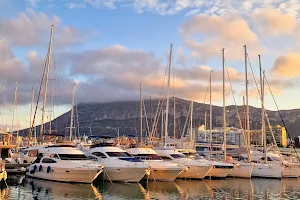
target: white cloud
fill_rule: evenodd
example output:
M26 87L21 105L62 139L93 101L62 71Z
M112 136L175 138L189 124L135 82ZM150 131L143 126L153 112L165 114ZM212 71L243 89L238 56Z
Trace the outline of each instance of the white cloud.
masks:
M82 44L82 40L85 39L79 30L73 27L61 25L59 16L50 16L42 12L37 12L31 9L27 9L26 11L19 13L17 17L9 18L0 18L2 24L1 25L3 29L3 36L7 42L11 45L18 46L27 46L44 45L48 43L48 40L45 38L49 38L50 32L50 28L53 23L54 27L54 42L57 47L62 47L66 45L75 44Z
M81 3L70 2L65 4L68 8L72 9L81 8L86 8L86 5L82 3Z
M33 7L37 7L37 6L40 1L41 0L24 0L27 2Z

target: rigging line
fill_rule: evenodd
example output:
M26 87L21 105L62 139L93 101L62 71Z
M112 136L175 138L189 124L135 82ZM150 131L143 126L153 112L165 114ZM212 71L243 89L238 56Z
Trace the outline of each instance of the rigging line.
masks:
M237 117L240 124L240 128L243 130L244 140L245 142L246 140L246 136L243 128L242 123L238 109L234 93L231 80L230 78L228 69L226 61L225 60L225 65L227 73L228 78L230 85L230 87L231 89L234 102L237 114Z
M204 104L205 104L208 92L209 88L209 80L207 86L204 100Z
M261 98L259 88L255 77L253 69L251 64L250 59L248 55L248 53L246 54L248 61L252 74L256 87L257 90L259 95L259 98Z
M285 127L286 131L287 134L290 139L291 139L290 135L287 128L282 116L281 111L280 111L277 103L274 96L268 81L265 75L265 72L263 72L263 75L265 80L267 84L271 95L275 104L276 108L278 112L284 127ZM299 158L295 147L293 144L293 151L294 149L298 162L299 160Z
M77 93L75 89L75 102L76 110L76 114L75 118L76 117L77 128L77 132L79 139L81 137L80 132L79 121L78 108L77 97Z

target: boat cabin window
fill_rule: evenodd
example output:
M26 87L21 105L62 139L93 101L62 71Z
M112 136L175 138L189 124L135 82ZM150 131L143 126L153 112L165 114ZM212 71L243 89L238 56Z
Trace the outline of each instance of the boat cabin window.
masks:
M28 155L30 157L37 157L38 155L38 150L29 150Z
M160 156L161 159L166 160L171 160L173 159L167 156Z
M92 154L98 157L102 158L106 158L106 157L103 153L99 152L93 152Z
M171 154L169 155L176 159L181 158L186 158L186 156L182 154Z
M267 161L274 161L269 157L267 157ZM265 160L263 156L261 159L261 160Z
M111 157L132 157L129 153L125 152L105 152Z
M43 156L43 155L44 154L40 153L35 160L34 163L40 163L40 161Z
M87 157L83 154L59 154L60 159L63 160L87 160Z
M52 159L48 158L44 158L42 161L42 163L56 163L56 161Z
M274 162L275 161L281 161L280 157L270 157ZM282 159L283 161L283 158ZM268 158L269 158L269 157L268 157Z
M86 157L90 160L97 161L97 158L96 158L92 156L88 156Z
M156 154L138 154L133 157L136 157L142 160L161 160L161 158Z
M52 154L51 153L50 158L59 158L57 154Z

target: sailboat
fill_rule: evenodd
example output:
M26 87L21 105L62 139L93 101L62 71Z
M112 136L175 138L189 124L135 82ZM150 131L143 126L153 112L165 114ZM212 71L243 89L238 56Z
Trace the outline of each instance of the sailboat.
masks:
M223 130L224 134L223 138L224 142L224 162L227 163L231 163L231 160L227 158L226 143L227 136L226 133L227 129L226 114L225 94L225 51L225 50L223 47L222 51L222 55L223 75ZM252 171L253 169L253 165L249 164L250 163L235 162L234 169L231 170L228 174L228 176L243 178L251 178Z
M174 181L177 177L177 176L186 168L182 166L171 162L162 160L156 152L151 148L143 145L143 131L142 133L143 125L142 100L142 93L141 84L140 87L140 147L126 149L127 152L134 157L135 157L143 161L143 163L150 167L150 174L145 175L145 179L149 180L160 181ZM167 102L166 121L168 121L168 109L169 101L167 97ZM172 44L171 43L170 52L170 59L171 59L172 48ZM170 85L169 76L168 82L168 86ZM170 60L169 61L169 71L170 69ZM167 132L167 125L166 127L165 126Z
M43 146L38 149L38 155L34 162L28 168L26 175L30 177L43 179L55 181L70 182L90 183L98 177L102 172L103 166L94 161L88 160L84 153L78 149L71 145L52 145L48 146ZM42 116L42 121L40 135L40 139L42 139L44 134L44 112L46 107L46 103L48 83L48 79L50 68L50 63L54 25L52 25L51 30L49 46L48 50L46 63L45 67L47 67L46 80L44 95L43 109Z
M261 64L259 64L260 72L260 93L262 108L261 107L262 113L262 135L263 139L264 155L264 163L260 163L256 160L253 160L256 163L253 163L254 167L252 173L252 177L276 178L282 178L282 176L283 166L276 164L274 164L268 163L267 158L266 138L265 127L265 120L264 99L264 82L262 78L262 73ZM247 143L250 147L251 146L250 135L250 125L249 114L248 93L248 88L247 67L247 54L246 45L244 46L245 52L245 68L246 90L246 104L247 126L247 133L248 139ZM247 157L249 162L251 162L252 161L252 154L254 155L255 151L250 151L249 157L248 155L244 155L244 157ZM261 63L260 59L260 55L259 58L259 63Z

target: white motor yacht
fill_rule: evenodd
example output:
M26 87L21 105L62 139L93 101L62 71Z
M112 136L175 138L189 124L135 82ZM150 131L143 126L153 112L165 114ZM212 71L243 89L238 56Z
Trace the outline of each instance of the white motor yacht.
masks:
M228 163L217 161L212 161L208 160L196 153L196 151L191 149L177 149L178 151L191 158L199 161L200 162L209 164L213 166L213 168L209 171L207 175L208 177L223 178L227 177L230 172L234 169L234 165L230 163Z
M175 150L166 150L168 149L156 150L155 148L156 153L164 160L173 162L184 166L188 168L181 173L179 175L177 178L184 178L199 179L203 179L209 172L213 167L213 166L208 163L204 163L199 161L200 160L194 160Z
M131 155L124 150L118 147L114 146L104 146L102 147L98 147L92 148L85 152L88 158L92 157L97 159L98 162L104 166L104 173L102 173L102 177L106 180L126 182L138 182L147 174L149 175L150 171L149 167L140 160L131 156Z
M102 165L96 162L89 160L88 159L83 152L73 146L67 145L54 145L39 149L39 154L34 163L29 166L27 170L26 175L30 177L55 181L66 182L91 183L100 175L103 169Z
M144 148L138 147L140 148L132 148L126 149L127 152L133 156L137 158L142 160L144 163L150 167L150 175L145 177L145 178L149 180L164 181L174 181L181 172L186 169L185 167L174 163L162 160L153 149L149 148Z

